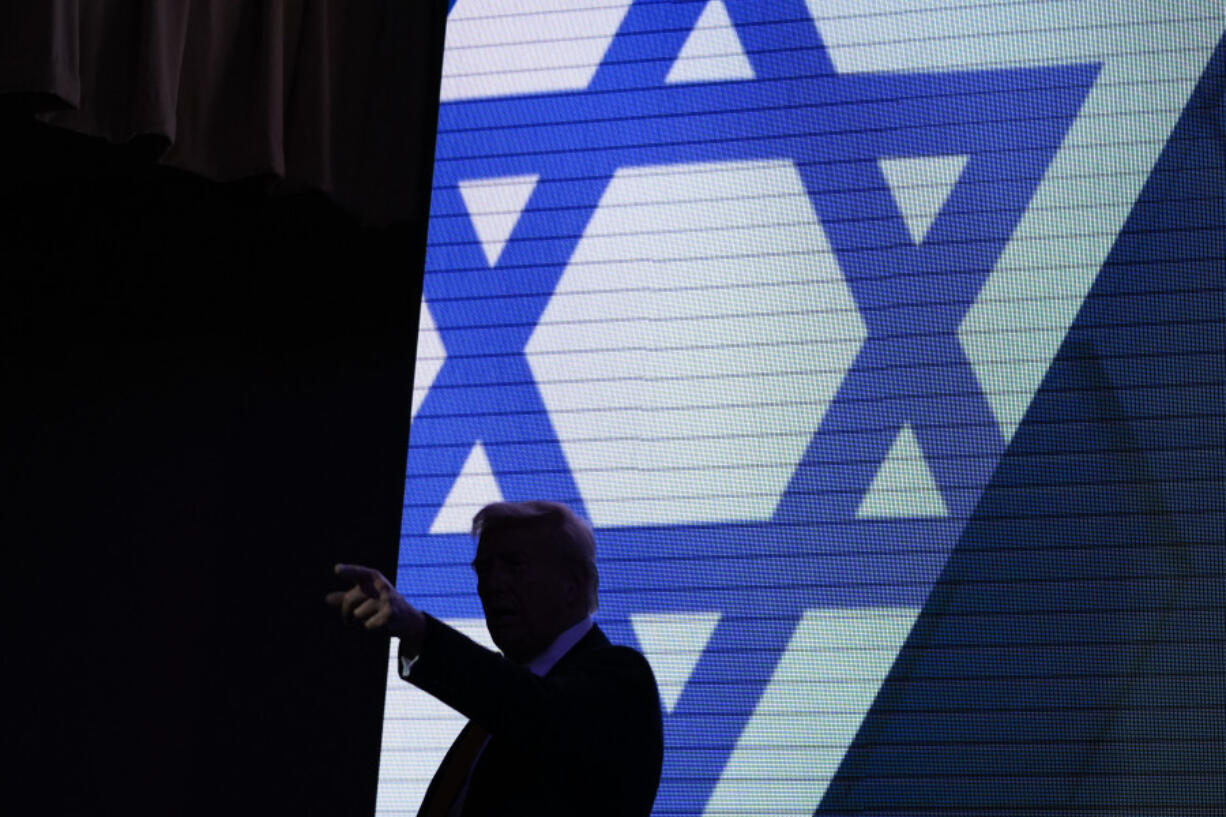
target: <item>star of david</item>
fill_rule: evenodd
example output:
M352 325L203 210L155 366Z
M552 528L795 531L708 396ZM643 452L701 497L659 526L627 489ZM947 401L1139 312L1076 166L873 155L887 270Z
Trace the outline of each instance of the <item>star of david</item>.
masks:
M471 584L455 546L463 536L429 535L430 524L474 445L483 442L502 494L509 499L554 497L584 511L584 503L524 350L611 178L621 168L701 162L787 160L796 168L865 325L866 337L769 521L599 528L603 588L638 588L602 598L602 625L625 644L636 642L627 618L636 612L718 611L721 618L667 721L667 745L694 749L668 759L657 808L699 812L805 609L881 605L921 605L1004 449L1004 441L956 331L1003 249L1095 77L1093 65L905 74L837 74L803 1L726 0L725 6L752 67L753 79L668 85L664 80L705 4L637 1L631 6L588 87L582 90L452 102L441 106L433 208L462 212L458 184L464 180L532 175L540 178L492 268L471 226L456 220L432 228L424 292L448 355L412 425L400 587L438 615L479 616L475 594L438 590ZM941 518L865 521L855 511L902 427L912 428L949 513ZM968 155L961 177L923 242L913 240L881 168L882 158ZM752 663L733 668L744 683L722 687L719 702L703 701L703 689L729 673L729 650L754 643ZM712 573L712 553L739 576L736 584ZM667 559L669 574L643 576L638 565ZM696 716L703 704L733 715L712 722Z

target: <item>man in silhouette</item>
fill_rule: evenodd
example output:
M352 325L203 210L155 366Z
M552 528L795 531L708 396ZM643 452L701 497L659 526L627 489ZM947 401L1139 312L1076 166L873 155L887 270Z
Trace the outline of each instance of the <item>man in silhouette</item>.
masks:
M346 620L399 637L400 676L470 718L437 771L418 814L424 817L480 817L484 815L649 815L659 782L662 760L662 733L659 696L652 671L643 656L629 647L613 646L590 618L597 606L598 578L592 529L565 505L543 501L489 504L475 515L473 529L478 541L473 567L489 633L502 654L489 651L409 603L380 572L363 566L336 565L336 575L353 586L325 597Z

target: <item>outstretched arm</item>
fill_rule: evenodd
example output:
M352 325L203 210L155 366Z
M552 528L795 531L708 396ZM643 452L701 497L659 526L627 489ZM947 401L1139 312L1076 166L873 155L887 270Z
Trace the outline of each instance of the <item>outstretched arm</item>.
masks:
M405 679L467 716L496 736L505 736L544 753L565 769L582 758L605 757L609 745L628 746L639 736L659 730L659 703L652 671L644 658L629 648L609 646L587 651L558 671L543 678L476 643L444 623L427 615L420 659Z

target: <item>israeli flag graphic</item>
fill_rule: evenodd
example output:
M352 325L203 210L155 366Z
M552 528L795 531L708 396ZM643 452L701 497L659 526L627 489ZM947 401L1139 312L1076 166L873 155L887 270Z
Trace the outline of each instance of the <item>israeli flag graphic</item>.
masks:
M595 526L601 582L599 621L612 639L641 649L657 673L665 713L665 763L656 814L813 815L1105 259L1226 24L1220 4L1149 2L978 3L960 0L695 0L456 0L448 21L397 585L415 603L488 645L471 571L471 516L488 501L546 498L567 502ZM377 813L412 814L463 718L400 680L390 662Z

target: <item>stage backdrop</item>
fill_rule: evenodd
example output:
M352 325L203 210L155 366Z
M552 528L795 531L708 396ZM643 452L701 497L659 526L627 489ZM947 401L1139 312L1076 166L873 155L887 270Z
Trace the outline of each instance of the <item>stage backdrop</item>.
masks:
M1220 2L1066 2L655 0L457 0L448 22L397 584L414 602L488 645L471 569L470 517L487 501L551 498L570 503L596 527L601 585L599 622L615 640L638 646L655 668L665 712L666 759L656 814L807 814L855 801L839 773L872 779L872 759L845 760L891 673L901 672L916 622L1024 433L1054 360L1112 359L1107 387L1083 373L1063 390L1159 389L1164 358L1136 336L1108 350L1066 344L1111 255L1225 30ZM1207 451L1221 430L1221 186L1153 193L1188 216L1194 238L1169 240L1152 253L1135 288L1114 284L1114 327L1147 326L1147 294L1182 298L1166 322L1183 339L1195 409L1181 451ZM1049 542L1001 568L1033 593L964 618L963 653L899 704L920 712L967 691L999 642L973 640L995 627L1048 635L1011 674L1014 690L1080 675L1058 665L1080 654L1056 636L1070 626L1095 645L1153 637L1101 629L1119 616L1120 587L1034 622L1063 587L1024 584L1056 545ZM412 814L463 718L398 679L390 660L377 814ZM1076 446L1104 416L1072 412L1046 450L1029 452L1030 484L1085 486L1123 519L1136 486L1222 478L1178 468L1124 481L1086 469ZM939 739L913 725L880 775L899 774L899 757L927 757L931 777L951 750L979 759L1045 751L1042 739L1010 748L1000 738L1038 717L1061 720L1034 700L1031 710L994 708L995 739L973 729ZM1220 542L1221 496L1189 527L1173 529L1167 548ZM1210 165L1184 173L1221 180L1221 107L1204 116ZM1077 558L1126 546L1100 527L1061 544ZM950 785L981 814L992 805L967 793L1026 783L972 782L973 767ZM904 784L877 807L921 808ZM1107 734L1081 715L1063 714L1088 741ZM1072 768L1027 773L1036 782L1092 768L1061 756ZM1033 492L1026 512L1041 516L1051 495ZM1126 435L1102 445L1135 452L1138 443ZM1005 598L988 577L975 598ZM1164 264L1185 276L1178 286L1154 271ZM1221 595L1194 603L1212 618ZM1070 520L1103 514L1072 507Z

